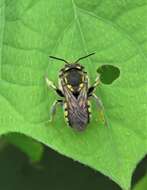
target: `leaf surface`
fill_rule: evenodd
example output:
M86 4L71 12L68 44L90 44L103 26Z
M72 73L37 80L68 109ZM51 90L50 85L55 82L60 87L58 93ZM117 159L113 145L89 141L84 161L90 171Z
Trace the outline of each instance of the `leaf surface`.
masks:
M129 189L132 173L138 162L146 153L147 126L146 87L147 60L146 55L147 45L146 41L147 35L146 25L147 19L147 7L144 0L135 0L119 1L111 0L99 1L95 0L89 1L82 0L72 1L66 0L62 1L16 0L1 1L0 18L1 18L0 27L0 75L1 79L0 84L0 133L19 132L38 140L59 152L99 171L108 176L117 183L125 190ZM94 56L81 61L89 75L92 84L97 74L97 69L100 65L105 64L114 65L120 69L120 77L111 85L102 85L97 89L96 94L100 96L105 108L106 115L109 125L108 129L98 122L98 114L94 100L92 102L92 120L86 131L82 133L77 133L67 126L64 120L62 109L58 108L54 123L50 124L47 122L49 118L49 110L54 100L58 98L52 89L48 90L45 83L44 77L47 73L49 79L54 81L57 85L59 71L63 66L63 62L52 60L47 60L49 55L57 56L72 61L91 52L97 52Z

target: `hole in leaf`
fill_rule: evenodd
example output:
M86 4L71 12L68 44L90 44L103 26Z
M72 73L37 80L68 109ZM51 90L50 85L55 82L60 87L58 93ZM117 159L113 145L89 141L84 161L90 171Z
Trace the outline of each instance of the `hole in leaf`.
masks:
M102 83L106 84L110 84L120 76L120 71L118 67L111 65L104 65L100 66L97 70L97 71L100 75L100 79Z

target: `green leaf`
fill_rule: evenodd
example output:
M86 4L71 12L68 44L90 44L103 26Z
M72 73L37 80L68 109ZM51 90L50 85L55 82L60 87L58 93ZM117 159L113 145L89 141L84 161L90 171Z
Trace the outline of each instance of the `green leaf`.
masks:
M147 186L147 175L146 175L140 180L139 181L134 187L133 190L145 190Z
M31 138L28 137L22 134L15 133L11 133L6 135L5 134L4 138L6 141L14 145L19 148L22 152L26 153L32 162L36 162L40 161L41 157L42 159L43 149L43 145L40 143L39 143Z
M146 55L147 45L146 40L147 32L146 28L147 14L147 8L145 0L133 0L122 1L108 0L102 1L94 0L90 1L82 0L47 1L31 0L8 0L2 2L0 14L1 21L0 34L1 69L0 94L0 133L17 132L22 133L35 139L47 145L61 153L95 169L108 176L117 183L124 189L129 189L132 173L136 165L146 152L147 126L146 86L147 62ZM58 98L55 94L52 89L48 90L43 77L46 75L57 84L59 71L63 66L63 62L52 60L47 60L49 55L61 57L67 60L72 61L91 52L97 52L94 56L81 61L89 75L91 83L93 82L97 74L97 69L100 65L107 64L115 66L120 69L120 77L111 85L102 85L97 89L96 94L100 96L104 105L109 127L107 128L98 122L98 113L94 102L92 100L92 120L86 131L79 133L74 131L66 125L61 107L58 109L54 123L51 124L47 122L49 118L49 110L54 100Z

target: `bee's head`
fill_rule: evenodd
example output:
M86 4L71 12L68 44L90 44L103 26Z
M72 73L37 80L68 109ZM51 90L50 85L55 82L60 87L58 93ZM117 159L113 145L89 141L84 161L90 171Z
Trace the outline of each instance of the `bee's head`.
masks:
M94 54L95 53L91 53L91 54L85 56L78 59L74 62L73 63L69 63L69 62L61 58L53 57L55 56L51 56L49 57L55 59L60 60L66 63L64 67L64 68L61 69L59 77L63 77L62 78L64 81L64 83L69 89L70 90L74 93L77 94L81 89L83 85L85 78L85 72L83 71L84 67L78 63L81 60L90 56Z
M77 63L70 63L72 64L68 63L70 64L65 64L64 69L63 67L63 71L66 71L64 72L72 70L77 70L78 72L78 70L81 71L82 71L84 67L81 65Z
M63 72L63 78L65 79L65 83L69 86L69 89L71 85L71 89L74 89L71 91L78 91L79 87L79 86L83 81L84 83L83 69L84 67L78 64L69 64L67 68L66 66L65 69Z

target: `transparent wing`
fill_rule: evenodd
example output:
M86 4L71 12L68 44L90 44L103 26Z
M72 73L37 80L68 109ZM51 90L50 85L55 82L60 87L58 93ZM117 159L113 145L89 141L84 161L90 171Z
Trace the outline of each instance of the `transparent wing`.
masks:
M87 93L85 88L84 88L81 90L79 95L78 98L75 98L75 97L70 90L66 88L66 85L64 88L66 103L67 101L68 113L68 117L70 125L74 127L74 126L78 128L83 127L88 123L89 119L88 111L87 106Z
M99 113L99 117L100 121L102 121L105 126L108 127L108 123L105 112L103 104L100 98L94 94L91 96L95 99L97 107Z

